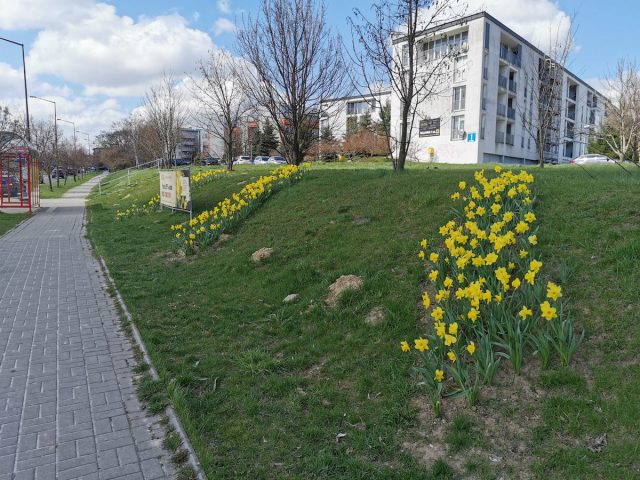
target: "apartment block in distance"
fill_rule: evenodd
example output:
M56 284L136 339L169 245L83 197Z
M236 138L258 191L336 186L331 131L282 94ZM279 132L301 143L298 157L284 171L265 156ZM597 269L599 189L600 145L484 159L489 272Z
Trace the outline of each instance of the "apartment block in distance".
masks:
M344 97L328 100L322 103L321 108L319 128L320 132L329 127L335 139L344 139L349 132L355 131L362 120L364 116L368 115L372 123L376 123L381 121L381 113L382 109L390 105L391 91L389 90L377 93Z
M537 107L534 103L540 96L531 92L549 77L548 62L543 52L485 11L454 21L445 23L423 32L417 45L416 62L418 69L429 70L429 62L437 62L446 56L450 66L449 73L438 87L439 94L426 99L417 106L417 114L411 134L412 143L409 160L449 163L480 163L489 162L528 163L537 161L538 157L535 141L526 125L536 125ZM552 73L561 83L562 94L555 96L553 122L549 122L548 138L555 139L545 150L545 161L563 163L585 153L590 133L598 129L602 121L604 111L602 97L594 88L568 70L555 66ZM399 138L399 114L401 106L398 94L391 93L391 115L392 129ZM398 54L407 59L406 39L399 38L394 41Z

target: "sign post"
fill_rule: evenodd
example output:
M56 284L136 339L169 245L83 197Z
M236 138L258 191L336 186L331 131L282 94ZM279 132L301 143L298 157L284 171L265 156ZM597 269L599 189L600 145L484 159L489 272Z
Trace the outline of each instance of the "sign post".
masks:
M188 212L192 219L192 206L190 182L190 169L184 169L182 170L160 170L160 205L170 208L174 211L176 210Z

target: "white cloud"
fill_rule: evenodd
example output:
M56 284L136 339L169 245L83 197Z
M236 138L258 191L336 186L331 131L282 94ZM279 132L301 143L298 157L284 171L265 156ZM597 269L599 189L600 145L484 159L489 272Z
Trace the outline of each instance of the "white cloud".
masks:
M485 10L490 14L543 51L548 51L555 38L565 38L571 27L571 17L559 7L558 3L551 0L468 0L468 13L474 13L478 11Z
M92 0L74 0L73 2L61 0L0 0L0 28L7 30L37 29L81 21L91 10L96 2Z
M213 29L216 36L219 36L225 33L233 33L236 31L236 27L233 22L226 18L220 18L216 20L213 26Z
M55 75L67 81L84 85L86 95L103 94L113 96L130 96L141 95L149 84L156 80L166 71L181 73L193 70L196 61L205 55L213 46L211 39L206 33L188 27L186 19L176 14L154 17L142 17L137 21L125 16L118 16L113 6L101 3L95 5L91 12L79 22L68 22L56 28L47 28L39 32L29 54L29 61L34 73Z
M230 14L232 10L230 0L218 0L217 3L217 7L219 11L226 14Z

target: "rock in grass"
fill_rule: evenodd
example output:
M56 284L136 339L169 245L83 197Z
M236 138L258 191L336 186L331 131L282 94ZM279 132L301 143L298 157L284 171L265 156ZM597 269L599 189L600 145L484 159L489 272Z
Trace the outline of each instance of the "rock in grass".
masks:
M336 306L341 295L348 290L359 290L363 284L363 280L361 277L354 275L343 275L336 280L329 288L329 295L326 297L325 302L328 306L332 308Z
M298 300L299 296L299 294L291 294L284 298L283 303L287 304L296 302Z
M385 313L383 307L376 306L368 314L365 319L365 323L370 326L375 326L379 325L383 323L385 319Z
M271 256L273 252L273 249L268 247L263 247L256 251L251 255L251 260L255 263L260 263Z

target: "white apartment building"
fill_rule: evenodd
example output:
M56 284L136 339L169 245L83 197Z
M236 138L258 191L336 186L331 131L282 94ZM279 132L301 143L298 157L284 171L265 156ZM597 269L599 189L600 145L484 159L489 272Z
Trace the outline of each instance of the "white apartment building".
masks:
M320 122L319 125L320 133L328 127L336 139L344 139L348 132L354 131L361 122L364 116L368 114L372 123L376 123L381 121L381 113L383 108L390 106L391 95L391 91L389 90L373 94L350 96L327 100L321 104Z
M482 12L454 21L445 23L423 32L416 48L418 70L432 62L449 56L450 73L444 76L437 95L431 96L419 104L411 136L410 160L449 163L476 163L493 162L524 163L537 161L536 143L526 125L536 125L537 109L532 102L539 97L532 94L532 88L538 88L538 67L545 57L544 53L486 12ZM562 97L556 107L558 114L551 135L559 140L545 154L546 161L566 162L586 152L589 130L601 125L604 103L600 94L585 82L564 68L562 74ZM399 137L400 100L397 94L391 93L391 122L395 137ZM399 55L407 56L406 40L400 38L394 41Z

